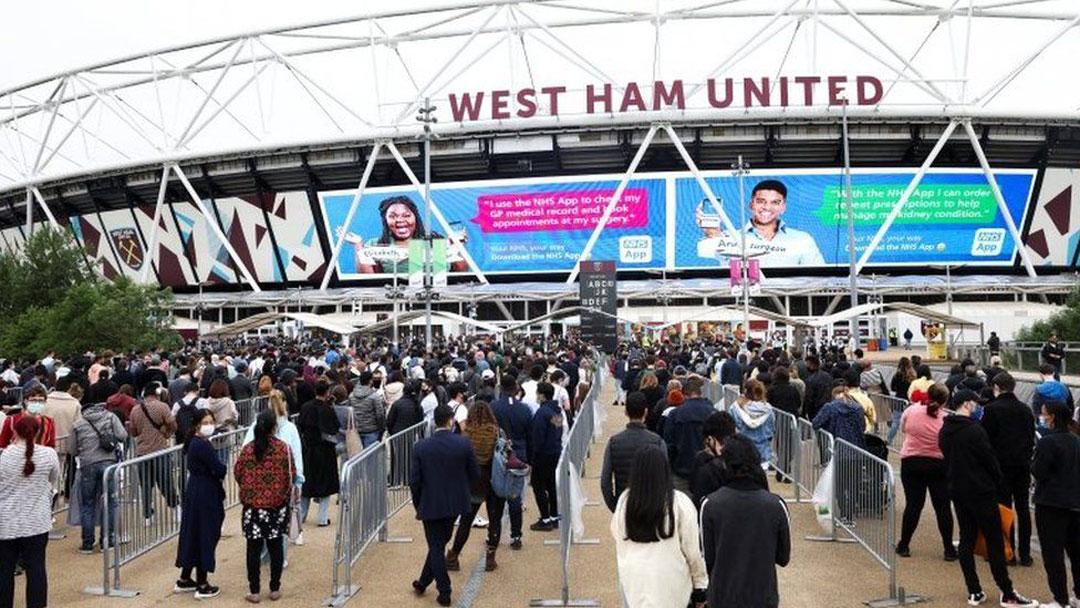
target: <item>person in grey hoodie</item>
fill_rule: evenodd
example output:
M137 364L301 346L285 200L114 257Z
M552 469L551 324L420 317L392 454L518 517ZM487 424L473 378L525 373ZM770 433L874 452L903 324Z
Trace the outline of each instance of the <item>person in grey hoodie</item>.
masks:
M384 399L373 385L373 374L369 371L365 371L360 374L358 383L349 398L349 404L353 411L355 425L361 439L362 446L366 448L380 440L385 430L386 409Z
M750 379L744 385L744 394L738 401L733 413L737 431L752 441L760 456L762 467L766 469L772 456L772 440L775 433L775 417L771 407L766 400L766 390L763 383L755 379Z
M82 542L79 551L85 554L93 553L96 506L100 503L104 490L104 473L106 468L117 462L117 450L122 448L128 436L124 426L116 415L105 409L104 404L90 404L83 408L81 418L76 421L73 427L79 464L80 490L79 514L82 531ZM115 531L115 499L110 504L109 514L110 530ZM106 546L106 539L100 538L100 546ZM115 490L115 486L108 488L111 496ZM115 538L108 538L110 546Z

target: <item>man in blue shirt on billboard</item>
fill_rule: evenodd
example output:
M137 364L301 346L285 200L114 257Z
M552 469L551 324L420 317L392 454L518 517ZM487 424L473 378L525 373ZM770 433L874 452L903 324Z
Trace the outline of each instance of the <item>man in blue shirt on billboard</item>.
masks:
M799 267L824 265L824 260L815 240L809 233L792 228L780 219L786 210L787 187L779 180L764 180L755 185L749 205L752 221L743 229L747 231L748 250L752 253L766 251L760 259L762 267Z
M787 188L781 181L768 179L755 184L749 204L750 222L743 228L747 236L747 253L760 259L761 267L790 267L823 266L825 262L816 242L809 233L792 228L780 218L786 211ZM703 257L733 257L741 254L740 236L722 232L719 226L719 217L706 213L702 204L696 212L698 224L702 229L704 238L698 243L698 256Z

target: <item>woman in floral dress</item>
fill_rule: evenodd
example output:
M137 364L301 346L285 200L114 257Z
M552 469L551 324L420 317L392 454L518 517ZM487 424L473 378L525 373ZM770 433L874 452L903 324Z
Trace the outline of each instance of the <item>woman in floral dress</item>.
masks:
M281 598L280 588L284 557L284 541L288 534L290 499L295 473L288 445L275 437L277 419L272 411L267 410L259 414L256 421L253 442L244 446L234 466L234 476L239 485L242 514L242 530L247 541L246 548L249 594L245 599L252 604L261 601L260 569L262 552L265 547L270 557L270 570L269 599L275 601Z

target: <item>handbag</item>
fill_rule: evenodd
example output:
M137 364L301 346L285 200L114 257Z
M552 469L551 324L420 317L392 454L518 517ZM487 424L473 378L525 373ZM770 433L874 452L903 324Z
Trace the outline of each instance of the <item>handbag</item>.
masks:
M491 488L494 493L501 498L507 499L520 497L524 490L525 477L529 474L529 466L518 459L514 454L509 441L501 430L496 443L492 459L492 465ZM510 468L511 458L524 468Z
M1011 561L1014 557L1014 553L1010 538L1010 531L1016 518L1015 510L1000 503L998 506L1001 525L1005 557L1006 561ZM982 532L979 530L973 550L974 554L984 557L988 557L986 539Z
M348 421L346 430L344 434L345 436L346 450L347 454L350 459L363 451L362 441L356 428L353 414L350 410L348 417Z
M99 444L99 449L106 452L116 453L118 449L117 443L113 437L106 438L100 430L86 417L86 421L94 431L98 438Z

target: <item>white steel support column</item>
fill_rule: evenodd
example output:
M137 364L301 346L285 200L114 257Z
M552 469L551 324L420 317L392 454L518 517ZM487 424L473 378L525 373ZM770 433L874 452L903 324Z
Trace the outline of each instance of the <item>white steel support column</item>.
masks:
M26 220L26 239L29 240L33 233L33 204L31 188L27 187L26 190L25 202L26 210L25 222Z
M654 124L650 127L631 162L627 170L607 204L597 225L594 229L566 281L567 285L574 283L578 275L581 261L588 260L595 245L600 235L610 218L629 182L635 174L639 165L659 128L659 124Z
M36 200L44 212L52 228L59 229L59 226L53 214L47 205L38 187L35 186L31 188L31 192Z
M673 128L668 124L664 124L662 127L672 141L681 157L709 201L713 209L724 223L726 229L733 235L739 232L735 227L720 204L713 191L704 178L696 164Z
M926 173L958 126L958 121L954 120L949 123L922 165L907 187L886 219L867 246L855 267L854 274L858 275L866 264L884 236L899 215Z
M253 291L259 294L262 290L243 262L214 218L215 216L210 212L201 198L196 191L179 165L173 163L172 168L184 187L192 201L199 209L213 233L219 238L237 267Z
M331 276L336 270L341 249L346 239L346 235L352 222L377 160L379 153L384 143L378 141L371 150L361 178L342 225L342 233L334 248L319 288L321 292L326 290Z
M158 239L159 226L166 193L170 170L169 165L165 165L163 169L149 237L146 247L146 253L147 261L142 270L140 276L140 283L146 283L151 266Z
M1020 233L1010 213L998 183L992 171L978 137L969 119L964 119L963 124L987 180L997 202L998 207L1013 238L1029 276L1037 277L1036 271L1021 237Z

